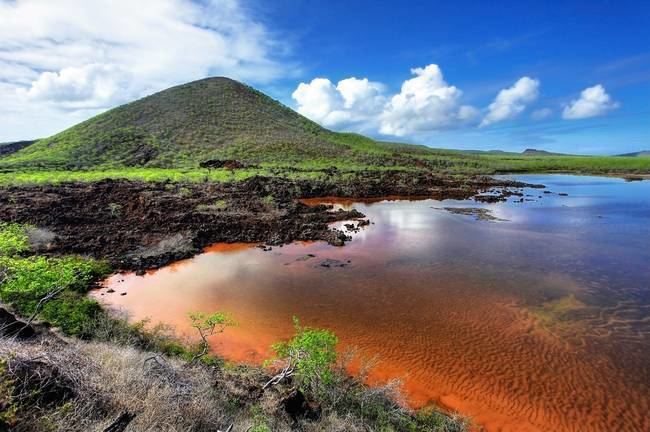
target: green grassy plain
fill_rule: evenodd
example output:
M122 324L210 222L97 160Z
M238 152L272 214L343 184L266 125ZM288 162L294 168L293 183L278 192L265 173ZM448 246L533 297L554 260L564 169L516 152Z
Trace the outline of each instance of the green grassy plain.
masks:
M307 160L288 165L279 161L261 163L259 167L233 170L225 169L177 168L129 167L99 167L83 170L71 170L44 168L17 169L0 172L0 185L53 184L76 181L91 182L107 179L119 179L158 182L166 181L179 182L226 182L243 180L256 175L271 176L299 179L335 178L365 171L401 170L406 171L424 171L447 175L464 175L518 173L559 173L609 175L650 174L650 158L636 157L564 156L533 156L471 155L450 151L432 151L412 160L401 161L386 159L390 163L378 164L369 164L340 161L326 158ZM338 172L328 174L323 171L337 166Z

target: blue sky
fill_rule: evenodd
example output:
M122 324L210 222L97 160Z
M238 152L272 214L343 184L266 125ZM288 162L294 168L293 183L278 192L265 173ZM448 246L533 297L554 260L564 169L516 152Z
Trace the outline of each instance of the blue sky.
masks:
M87 2L62 0L56 6L35 0L0 1L0 22L11 23L0 28L0 86L0 141L48 135L113 106L172 85L212 75L227 75L254 85L293 108L332 129L357 131L385 140L414 142L447 148L522 150L529 147L575 153L613 154L650 148L650 1L491 2L427 2L275 0L271 2L236 0L145 0L137 11L125 0Z

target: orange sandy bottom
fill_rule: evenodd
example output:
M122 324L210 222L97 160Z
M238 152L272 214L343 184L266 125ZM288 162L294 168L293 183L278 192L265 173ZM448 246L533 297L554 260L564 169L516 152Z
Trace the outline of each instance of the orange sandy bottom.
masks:
M296 315L307 325L329 327L340 337L342 347L356 347L362 356L379 358L379 362L369 375L370 383L380 383L395 378L401 378L410 404L415 407L435 403L468 416L477 424L489 431L630 431L649 430L647 395L641 382L634 382L612 360L608 352L598 352L578 324L561 330L579 340L580 346L540 325L537 319L520 306L520 299L495 285L494 278L477 279L452 269L437 268L433 273L400 266L381 273L382 258L371 251L354 251L354 268L328 269L318 267L318 258L305 259L307 253L343 260L348 252L316 243L291 245L267 254L243 244L213 246L206 254L140 277L130 274L113 276L105 284L118 292L111 295L100 289L94 295L113 306L124 307L135 321L146 317L173 325L180 333L191 334L187 318L187 311L228 310L240 324L213 339L213 349L230 360L259 363L270 356L270 344L292 335L291 316ZM560 277L537 275L530 280L518 283L565 286L572 282Z

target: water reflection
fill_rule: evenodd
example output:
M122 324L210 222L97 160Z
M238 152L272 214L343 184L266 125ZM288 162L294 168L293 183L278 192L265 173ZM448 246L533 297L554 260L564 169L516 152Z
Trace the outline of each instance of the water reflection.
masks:
M118 292L112 295L99 291L95 295L115 306L126 308L135 319L147 317L175 325L182 332L188 330L186 315L191 310L228 310L241 325L215 340L214 349L232 359L259 362L267 356L270 344L291 334L291 315L299 315L306 324L332 328L344 344L357 346L363 354L381 358L372 380L402 377L412 404L419 405L434 401L467 414L489 430L624 431L650 430L647 413L650 406L650 201L650 182L626 183L618 179L560 176L524 176L524 181L549 185L550 194L535 190L526 191L532 201L503 203L484 206L506 222L488 222L448 213L442 207L471 207L479 204L458 201L382 201L361 203L341 202L367 214L374 223L355 235L353 241L341 249L321 243L297 243L265 252L250 245L217 245L199 256L144 276L116 275L106 282ZM324 259L337 260L342 266L322 267Z

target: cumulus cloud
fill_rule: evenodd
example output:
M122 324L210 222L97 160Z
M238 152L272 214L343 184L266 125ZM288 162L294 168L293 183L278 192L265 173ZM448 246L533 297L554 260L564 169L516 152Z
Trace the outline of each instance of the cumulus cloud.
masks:
M84 111L86 116L116 104L154 92L173 85L213 75L225 75L255 83L262 83L291 74L295 67L283 61L288 48L235 0L141 0L135 5L131 0L58 0L54 2L35 0L0 1L0 75L2 104L0 114L14 129L3 128L0 140L50 134L78 119L78 114L58 114L57 109ZM31 118L35 111L44 119L37 125L25 122L22 127L20 118L7 119L8 113L18 113L25 119ZM46 116L58 119L51 123Z
M572 100L564 109L562 115L564 119L581 119L604 115L609 111L619 107L619 103L612 100L610 96L602 85L598 84L594 86L587 88L582 91L579 99Z
M400 93L393 96L390 100L381 116L380 132L389 135L402 136L418 132L438 130L454 127L460 123L468 121L476 116L477 110L470 106L460 104L462 93L459 89L446 83L438 65L432 64L422 68L416 68L411 70L415 77L405 81L402 85Z
M339 81L337 88L344 100L344 107L347 109L356 109L369 111L382 106L386 99L383 97L384 87L381 83L369 81L367 78L359 79L353 77Z
M81 67L71 67L62 69L58 72L43 72L31 85L25 92L30 99L44 101L52 100L56 101L60 107L73 108L105 107L111 103L115 95L121 91L129 88L130 77L128 72L114 65L92 64Z
M318 122L327 127L350 126L357 125L360 129L368 126L365 122L371 122L373 117L382 109L385 99L382 93L384 89L382 84L352 77L339 81L336 87L328 78L316 78L308 83L300 83L292 95L298 106L298 112L313 120Z
M351 127L356 130L378 132L388 135L401 136L424 132L457 127L462 124L472 122L478 115L478 110L472 106L460 104L462 93L457 87L446 84L439 66L432 64L422 68L416 68L411 71L414 77L403 82L400 92L391 96L387 95L386 88L383 84L371 81L366 78L360 79L352 77L339 81L336 86L327 78L317 78L308 83L300 83L292 95L297 104L297 108L300 113L328 127Z
M480 125L482 127L498 122L511 119L523 112L527 105L537 99L539 92L539 81L528 77L522 77L511 87L501 90L498 94L493 103L489 105L488 110Z
M332 126L337 124L341 119L339 113L345 113L340 109L343 104L343 99L329 79L323 78L315 78L309 83L300 83L291 96L298 102L298 112L311 119L327 126Z

